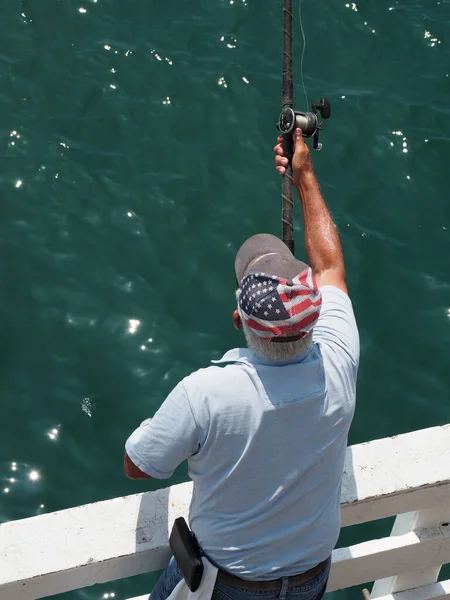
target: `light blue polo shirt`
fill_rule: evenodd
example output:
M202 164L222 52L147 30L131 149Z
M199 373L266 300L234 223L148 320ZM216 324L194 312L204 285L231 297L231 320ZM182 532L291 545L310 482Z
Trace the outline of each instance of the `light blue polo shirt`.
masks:
M190 525L206 555L221 568L245 579L271 579L305 572L329 556L339 536L341 482L348 432L354 411L356 382L359 359L359 338L350 298L335 287L325 286L321 288L323 302L319 320L313 332L313 345L301 357L286 363L268 363L247 349L231 350L214 366L196 371L178 384L151 420L139 427L126 442L126 450L131 459L141 470L155 478L169 478L180 463L187 458L194 489L190 510Z

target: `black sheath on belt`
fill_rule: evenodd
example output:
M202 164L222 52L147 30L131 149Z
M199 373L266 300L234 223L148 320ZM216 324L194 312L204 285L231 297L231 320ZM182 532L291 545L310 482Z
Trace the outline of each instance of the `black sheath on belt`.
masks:
M195 592L199 587L203 573L203 563L201 557L201 550L193 534L190 530L184 518L181 517L176 519L169 539L169 544L178 565L185 581L191 591Z

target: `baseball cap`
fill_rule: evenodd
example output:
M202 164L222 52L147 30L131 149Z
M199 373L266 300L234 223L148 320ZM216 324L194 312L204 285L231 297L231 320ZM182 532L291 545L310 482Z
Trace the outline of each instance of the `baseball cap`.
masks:
M271 234L257 234L246 240L237 253L235 261L235 270L239 291L238 308L240 316L254 333L267 341L274 342L285 342L299 340L310 332L316 324L319 317L322 300L310 267L303 262L296 259L281 239Z

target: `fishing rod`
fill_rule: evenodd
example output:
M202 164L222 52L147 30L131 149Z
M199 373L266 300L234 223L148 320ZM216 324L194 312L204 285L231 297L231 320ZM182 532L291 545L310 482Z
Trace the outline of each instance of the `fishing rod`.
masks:
M304 138L313 138L313 148L320 151L323 147L319 140L319 133L322 128L322 124L319 120L318 112L323 120L328 119L331 115L331 108L329 100L325 97L321 98L318 104L311 104L311 111L305 112L294 110L293 105L293 58L292 49L293 45L292 8L292 0L284 0L283 13L283 61L282 84L282 111L278 120L277 127L283 137L283 145L284 153L289 161L282 183L282 239L294 255L293 214L292 167L293 145L292 133L295 128L300 128Z

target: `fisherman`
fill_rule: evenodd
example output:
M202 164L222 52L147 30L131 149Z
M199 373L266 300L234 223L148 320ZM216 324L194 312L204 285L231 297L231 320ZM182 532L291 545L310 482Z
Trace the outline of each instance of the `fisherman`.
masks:
M129 478L169 478L181 462L187 458L193 489L189 523L206 558L219 569L212 598L218 600L322 599L330 571L331 554L339 536L341 483L348 432L353 417L359 354L359 335L346 285L344 263L338 232L323 199L301 131L294 130L293 183L298 192L302 207L308 265L295 259L283 242L270 234L258 234L248 239L240 248L235 259L237 309L233 315L235 327L243 328L248 348L228 351L214 366L194 372L177 385L151 420L145 421L126 442L125 473ZM151 594L151 600L165 600L183 577L173 556ZM283 175L288 164L280 137L274 149L276 170Z

